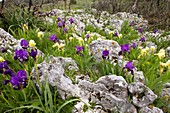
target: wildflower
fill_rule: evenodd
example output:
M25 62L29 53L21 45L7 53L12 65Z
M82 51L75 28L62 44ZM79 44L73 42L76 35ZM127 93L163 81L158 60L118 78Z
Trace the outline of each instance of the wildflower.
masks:
M82 44L82 42L84 42L83 38L79 37L77 38L80 44Z
M1 47L1 52L3 53L7 51L4 47Z
M126 54L128 52L129 53L130 52L130 48L129 44L124 44L126 45L121 45L121 52L120 50L119 55L124 54Z
M69 37L69 39L71 42L74 38L73 37Z
M39 38L42 38L44 36L44 32L40 31L39 31L37 35L38 35Z
M9 83L9 80L3 80L3 85L5 85Z
M141 56L145 56L148 55L149 51L149 48L147 47L143 49L141 49L140 54L138 57L138 60Z
M144 36L138 41L145 42L146 40Z
M71 24L75 22L74 21L73 18L70 18L69 20Z
M27 50L21 49L19 50L15 50L15 52L14 59L17 60L18 59L22 64L24 61L28 61L28 54Z
M114 33L114 31L109 31L109 35L115 34Z
M24 23L22 27L24 31L27 30L28 30L28 26L25 24Z
M136 46L136 43L134 43L130 46L133 47L135 50Z
M20 43L20 45L21 45L23 49L27 49L28 47L28 41L23 39L22 39Z
M37 53L38 55L37 49L33 50L35 49L31 49L31 51L29 55L33 58L36 59Z
M4 71L4 69L8 69L8 66L6 61L2 61L4 62L0 62L0 73L3 73Z
M6 60L4 58L0 56L0 62L4 62Z
M29 46L33 48L34 48L36 44L34 40L30 40L29 42Z
M27 74L25 70L19 70L16 75L18 76L19 81L21 81L25 82L27 79Z
M133 22L130 22L129 25L131 28L133 26Z
M154 55L158 55L159 59L161 59L165 57L165 51L166 50L162 49L156 54Z
M13 88L13 89L18 90L20 89L19 82L19 80L17 76L12 76L10 79L10 83L12 84Z
M67 28L63 28L63 31L66 32L67 32Z
M62 20L61 19L59 16L57 19L58 22Z
M122 34L118 34L118 37L119 39L122 38Z
M125 66L123 69L125 69L125 68L129 71L130 71L132 75L134 74L133 69L135 68L132 61L129 61Z
M153 31L153 33L157 33L159 31L157 29Z
M138 30L140 33L143 33L143 28L140 27Z
M77 55L78 54L85 49L84 48L83 46L75 46L76 50Z
M18 90L26 87L27 74L25 70L19 70L17 73L17 74L12 75L10 79L11 80L4 80L3 83L5 85L10 82L13 87L14 90Z
M162 73L163 72L165 67L168 67L169 71L170 69L170 60L169 60L165 63L160 62L160 73Z
M14 70L8 69L6 69L4 73L4 75L8 75L13 76L16 74L12 71Z
M106 48L102 53L102 57L105 59L109 54L109 52Z
M116 31L114 34L115 37L116 35L116 37L120 34Z
M58 27L62 27L62 24L59 20L58 25Z
M86 38L89 39L90 37L90 35L88 34L86 34Z
M62 43L58 45L59 50L60 49L63 49L65 46L66 45Z
M51 47L55 48L53 47L58 47L58 49L63 49L65 46L66 45L61 43L59 44L58 42L56 43Z
M62 24L62 26L65 27L65 21L63 19Z
M153 53L156 49L155 46L151 46L150 49Z
M58 40L58 39L54 33L53 35L52 35L49 37L51 41L53 41L55 44Z
M166 65L170 71L170 61L169 59L166 63Z

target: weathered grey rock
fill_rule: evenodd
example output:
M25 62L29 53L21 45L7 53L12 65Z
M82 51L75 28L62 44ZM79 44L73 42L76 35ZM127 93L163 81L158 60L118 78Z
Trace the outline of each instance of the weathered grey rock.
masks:
M128 85L124 78L122 76L110 75L112 76L107 76L101 77L95 82L98 84L104 84L107 89L108 89L109 93L115 95L115 96L124 100L127 100L128 96L128 91L127 87Z
M13 47L12 46L16 44L17 44L18 41L10 34L4 30L5 29L0 28L0 48L3 47L6 49L10 49L8 48L12 49Z
M102 106L104 110L108 111L121 112L133 113L137 113L136 108L131 104L127 101L127 84L123 77L114 75L108 75L110 76L105 76L100 78L94 83L92 83L88 81L83 80L79 82L78 86L81 90L80 93L81 97L85 99L85 98L91 102L95 102L97 105L101 105Z
M89 46L90 52L90 54L94 56L94 58L98 61L102 60L102 53L106 48L109 52L109 54L108 59L112 61L114 59L119 57L118 53L119 53L121 49L119 45L116 41L110 40L94 40L96 41L92 41L92 44L91 42Z
M146 107L142 107L140 110L140 113L163 113L163 111L162 110L158 108L153 106L154 107L150 108L148 106L144 106Z
M157 95L153 93L153 91L151 90L146 86L142 83L140 82L134 82L132 83L128 86L129 92L133 95L132 100L134 105L141 108L142 107L146 106L154 102L154 101L157 97Z
M134 71L134 82L140 82L144 84L145 84L145 78L142 71Z
M81 102L77 103L74 107L74 111L73 109L72 113L108 113L104 111L102 106L98 105L94 106L93 109L88 109L85 111L83 111L83 109L85 105L85 103ZM89 105L88 107L90 107ZM86 106L87 106L87 105L86 104Z
M38 83L37 81L39 80L41 84L45 83L47 81L51 86L56 87L57 87L58 92L62 99L64 99L70 96L77 96L79 92L79 90L77 86L72 83L71 79L66 76L64 72L65 67L67 69L77 69L75 62L70 58L54 57L48 57L50 58L46 61L42 62L42 63L37 65L37 69L35 68L33 68L31 75L34 80L34 81L38 87ZM68 64L70 65L67 65ZM71 68L70 67L71 65Z
M125 21L121 20L113 19L114 20L110 20L110 23L114 29L118 29L120 31L124 22Z
M170 98L170 83L166 83L164 86L164 88L162 90L161 96L163 97L168 101ZM170 109L170 102L168 106Z
M91 81L89 76L87 75L79 74L81 75L76 75L76 83L78 83L83 80L90 81Z

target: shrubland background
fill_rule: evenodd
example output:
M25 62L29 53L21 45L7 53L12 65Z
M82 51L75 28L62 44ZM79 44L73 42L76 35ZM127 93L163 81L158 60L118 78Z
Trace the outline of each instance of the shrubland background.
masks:
M9 10L12 9L11 11L14 11L12 6L22 7L27 7L29 11L37 12L38 10L47 9L47 7L50 11L53 8L68 9L66 10L73 9L83 9L81 8L88 10L88 11L92 9L92 8L96 8L98 12L98 15L96 16L100 16L100 12L105 10L106 11L110 12L108 13L125 12L136 13L143 16L143 17L149 21L149 29L156 29L156 28L168 30L170 29L170 0L5 0L3 3L3 0L2 0L0 8L1 19L4 18L9 18L5 14L5 13L7 10L9 14L10 12ZM11 12L13 14L15 13L13 13Z

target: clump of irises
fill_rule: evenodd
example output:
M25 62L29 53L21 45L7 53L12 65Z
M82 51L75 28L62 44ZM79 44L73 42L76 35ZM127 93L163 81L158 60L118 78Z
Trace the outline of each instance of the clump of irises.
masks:
M16 73L8 67L8 61L4 61L0 62L0 73L4 75L6 77L8 74L10 77L10 79L6 80L3 81L4 86L5 85L9 83L11 84L14 90L19 90L25 88L27 84L27 74L25 70L20 70Z
M66 28L66 21L61 19L59 16L57 19L57 25L60 29L61 27L63 31L63 33L65 33L69 30ZM73 24L74 22L73 18L70 18L69 20L70 24Z
M22 63L27 62L29 60L29 56L31 56L35 61L36 59L37 53L38 53L36 48L33 46L32 45L34 44L29 44L27 40L22 39L20 43L20 44L22 48L20 49L16 49L14 53L14 59L20 61ZM32 43L32 40L29 42Z

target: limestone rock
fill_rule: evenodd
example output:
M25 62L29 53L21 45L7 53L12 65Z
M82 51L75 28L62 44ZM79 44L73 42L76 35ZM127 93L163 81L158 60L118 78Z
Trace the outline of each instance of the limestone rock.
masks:
M4 30L5 29L0 28L0 48L4 47L6 49L11 49L14 47L12 46L18 43L18 42L14 37Z
M96 41L92 41L92 44L91 42L89 46L90 52L90 54L94 56L94 58L98 61L102 60L102 53L106 48L109 52L109 54L108 59L111 60L112 60L119 57L118 53L119 53L121 49L119 45L116 41L110 40L94 40Z
M158 108L153 106L152 108L151 108L147 106L144 107L143 106L140 110L140 113L163 113L163 111L162 110Z
M78 87L81 89L80 94L81 97L85 99L91 101L89 102L94 102L98 105L101 105L105 111L123 112L132 113L137 113L136 108L131 104L127 101L127 84L123 77L114 75L108 75L110 76L105 76L100 78L94 83L92 83L88 81L83 80L78 83Z
M128 86L129 92L133 95L132 100L134 105L141 108L142 107L144 107L154 102L154 101L157 97L157 95L153 93L154 92L142 83L140 82L134 82L132 83Z
M134 71L134 82L140 82L144 84L145 84L145 78L142 71Z
M37 85L38 85L37 81L39 80L41 84L45 83L45 81L48 81L49 84L54 87L57 87L58 92L62 99L64 99L70 96L77 96L79 92L79 90L77 86L73 84L70 78L66 76L64 72L65 72L64 68L71 69L76 69L78 68L73 66L77 64L74 63L76 62L72 63L74 61L70 58L55 57L51 57L46 61L42 62L42 63L37 65L37 69L35 68L33 68L31 75L33 79L36 84ZM66 67L68 62L68 67Z
M115 96L124 100L127 100L128 96L128 92L127 87L128 85L124 78L121 76L112 75L108 76L101 77L95 82L98 84L104 84L107 89L108 89L109 93L115 95Z

